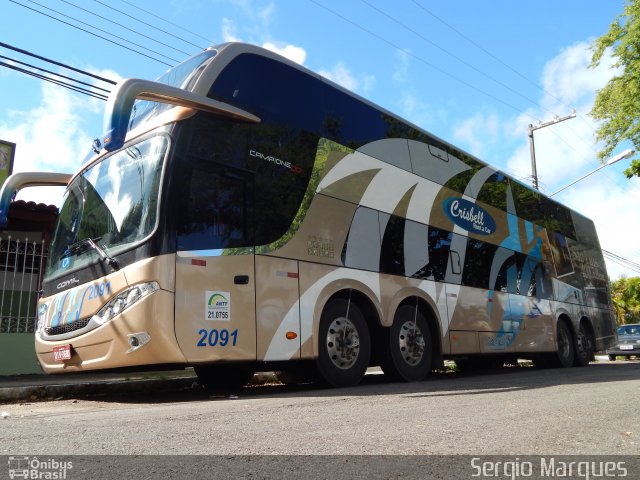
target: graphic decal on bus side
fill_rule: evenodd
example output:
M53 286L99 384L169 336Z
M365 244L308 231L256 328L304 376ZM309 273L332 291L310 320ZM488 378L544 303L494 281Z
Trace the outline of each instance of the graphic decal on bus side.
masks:
M464 199L455 198L449 198L443 202L443 207L446 214L450 220L460 227L470 232L482 235L492 235L496 230L496 222L486 210L474 203Z
M205 291L205 320L216 320L229 321L231 320L230 307L231 303L230 292L212 291Z

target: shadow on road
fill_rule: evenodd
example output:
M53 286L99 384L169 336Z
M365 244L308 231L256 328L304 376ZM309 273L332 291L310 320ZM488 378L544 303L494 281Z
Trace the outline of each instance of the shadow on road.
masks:
M162 391L121 391L116 394L110 394L107 390L103 394L82 398L89 401L128 403L132 404L147 403L152 404L212 401L233 401L240 399L267 397L333 397L387 395L398 395L416 397L444 397L462 395L479 395L500 392L510 392L553 387L563 385L632 381L640 379L640 361L626 361L614 363L592 363L589 367L562 369L540 369L528 366L506 367L499 369L470 372L434 372L424 381L412 383L391 383L381 374L368 374L359 386L347 388L326 388L311 384L287 385L275 384L253 385L230 391L210 392L203 389L194 378L193 382L180 381L175 383L175 388L168 387Z

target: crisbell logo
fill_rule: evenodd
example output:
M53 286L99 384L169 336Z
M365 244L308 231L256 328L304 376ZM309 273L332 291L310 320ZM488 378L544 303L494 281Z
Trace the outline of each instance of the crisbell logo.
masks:
M476 204L462 198L448 198L443 204L446 215L458 226L472 233L483 235L490 235L494 233L496 229L496 225L495 221L488 212Z
M62 289L79 283L79 281L76 277L72 277L72 278L61 282L57 284L56 288L58 289Z

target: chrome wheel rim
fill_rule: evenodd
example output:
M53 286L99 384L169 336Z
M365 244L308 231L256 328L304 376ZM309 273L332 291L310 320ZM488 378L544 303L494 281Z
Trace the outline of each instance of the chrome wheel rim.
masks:
M343 370L349 370L356 362L360 352L360 340L358 332L354 324L347 317L338 317L329 326L326 337L326 345L329 358L336 367Z
M412 321L406 321L401 325L398 338L399 351L405 363L411 366L415 366L420 363L423 357L425 349L425 342L423 334L416 322Z

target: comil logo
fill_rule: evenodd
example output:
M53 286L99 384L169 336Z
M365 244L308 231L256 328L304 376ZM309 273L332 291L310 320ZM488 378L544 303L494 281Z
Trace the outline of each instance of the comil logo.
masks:
M230 296L230 292L208 291L205 294L205 320L217 320L230 321L231 318L230 313L230 307L231 303Z
M453 221L458 226L472 233L483 235L492 235L496 230L496 222L486 210L474 203L461 198L448 198L443 204L444 210L449 219Z

